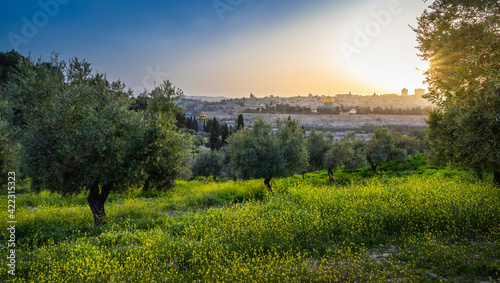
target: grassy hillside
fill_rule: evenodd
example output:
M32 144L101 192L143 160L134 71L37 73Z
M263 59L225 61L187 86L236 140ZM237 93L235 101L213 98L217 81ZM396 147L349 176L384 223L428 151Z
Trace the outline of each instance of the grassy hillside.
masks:
M431 175L424 174L399 177L377 176L366 178L339 172L337 185L328 186L322 173L307 174L304 182L299 176L274 181L275 194L268 194L261 180L241 182L180 182L172 192L152 197L145 197L133 191L126 195L113 195L106 207L110 223L104 227L95 227L84 194L65 199L45 192L37 196L30 193L18 193L16 216L17 220L16 277L7 274L7 259L3 255L0 269L0 281L33 282L238 282L290 282L299 281L326 282L343 281L420 282L446 280L453 282L495 281L500 279L500 188L471 178L467 175L436 172ZM6 243L8 235L4 231L0 242ZM5 208L0 214L3 220L8 218ZM3 254L7 254L7 247L2 243ZM6 232L5 220L0 228ZM1 196L6 204L6 196Z

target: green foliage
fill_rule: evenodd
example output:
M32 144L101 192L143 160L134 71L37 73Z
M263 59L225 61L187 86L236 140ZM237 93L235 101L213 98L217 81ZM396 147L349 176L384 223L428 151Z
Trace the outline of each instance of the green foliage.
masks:
M23 61L20 66L20 71L16 73L5 91L6 95L11 98L13 108L18 109L26 124L23 140L24 150L24 159L23 166L32 180L32 189L39 190L47 188L66 194L76 193L96 182L104 184L114 184L116 188L138 181L146 181L146 187L150 184L161 187L172 181L182 169L182 162L187 148L183 137L175 129L175 116L179 108L174 102L182 96L182 92L172 87L170 82L165 82L154 89L149 96L147 108L141 112L129 111L131 101L124 85L119 82L109 83L102 74L93 74L89 63L73 59L68 66L54 58L51 63L37 62L33 69L31 61Z
M281 151L277 138L272 131L272 124L266 124L263 120L259 119L254 124L252 130L245 128L242 129L229 138L227 149L228 155L230 159L229 166L237 177L242 179L259 178L271 179L272 177L285 175L286 162Z
M200 135L196 134L191 136L193 145L196 147L200 147L204 145L205 143L205 139L203 135Z
M343 137L341 141L334 141L332 136L325 133L326 132L319 133L314 130L312 130L307 140L307 147L309 155L310 168L314 170L326 169L328 173L330 182L334 182L333 172L343 166L348 169L360 168L366 165L366 140L357 138L354 133L350 133Z
M148 107L148 102L150 99L149 95L146 90L136 97L132 98L133 100L133 102L130 107L130 110L137 111L146 111L146 110Z
M130 185L144 185L145 189L154 186L159 189L172 187L174 181L186 167L183 162L190 147L175 126L175 118L179 108L174 102L182 96L182 91L174 88L169 81L157 86L152 92L145 111L131 111L131 91L125 91L125 85L120 82L107 82L105 74L93 74L89 63L74 58L67 64L55 57L49 62L31 62L27 60L20 61L17 71L11 72L11 79L3 92L10 108L14 110L15 119L10 119L10 127L19 129L22 148L22 169L31 179L31 188L35 191L47 189L67 195L89 190L89 203L96 217L96 224L103 224L104 204L111 190L124 190Z
M47 188L67 194L75 192L97 180L107 183L123 183L119 179L127 181L126 170L123 165L125 157L133 151L126 146L142 122L140 118L128 110L128 101L122 89L113 89L101 74L91 75L90 64L73 59L67 68L63 62L52 61L50 65L36 62L34 69L29 61L21 62L19 71L14 74L5 91L11 102L13 107L20 110L22 119L27 124L22 141L24 154L23 166L26 172L32 179L32 189L37 190ZM67 75L67 82L63 81L62 72Z
M373 178L364 182L332 187L282 179L276 185L283 193L267 194L264 186L252 181L226 183L180 182L174 190L155 198L128 197L121 194L109 207L109 226L94 227L87 224L91 216L86 209L83 195L70 198L54 197L43 191L40 196L43 200L34 207L22 207L34 196L30 193L18 195L20 207L17 211L16 241L16 278L7 273L7 258L0 259L0 280L7 282L50 282L57 281L80 282L158 282L165 281L242 282L253 281L292 282L296 281L341 282L405 281L424 282L435 280L434 276L462 282L493 281L500 276L497 262L500 255L498 244L500 217L498 187L482 182L473 183L454 177L437 175L387 179ZM2 233L0 240L6 242L8 234ZM6 216L8 211L0 211L0 216Z
M218 122L216 118L213 118L212 124L210 126L207 122L207 128L211 129L210 130L210 136L209 138L210 146L209 146L212 151L216 149L219 149L222 145L221 139L219 137L219 132L221 132L219 123Z
M387 129L383 128L375 131L367 145L367 160L370 164L374 173L377 169L378 165L385 162L389 161L390 156L394 149L394 139Z
M474 169L480 174L484 171L495 172L498 184L500 181L500 150L498 139L500 128L500 75L498 71L500 67L500 7L496 1L454 1L440 0L432 3L429 8L418 20L418 27L414 28L419 44L420 58L429 62L431 67L423 73L430 88L426 98L438 106L431 112L428 120L429 128L428 140L432 151L430 157L434 164Z
M274 134L271 124L265 123L262 119L258 119L254 124L251 130L245 128L237 132L230 137L228 141L227 152L229 159L229 165L235 176L242 179L259 178L263 178L266 185L270 190L270 182L272 178L277 177L289 176L297 172L305 171L307 164L307 154L305 134L300 127L298 122L288 120L282 121L278 121L278 132Z
M183 114L183 110L175 103L184 96L182 90L174 87L169 81L165 81L154 89L149 95L150 96L145 114L148 122L145 136L138 142L143 142L142 148L143 152L143 157L138 159L144 162L141 165L141 172L139 180L144 182L144 190L148 191L151 186L159 190L163 190L172 188L177 177L189 175L190 166L189 165L190 153L192 146L189 139L176 130L176 126L179 122L178 118L179 114Z
M236 126L237 124L236 129L236 131L238 131L244 128L245 127L244 124L244 119L242 114L239 114L236 123L237 121Z
M201 151L197 156L193 166L192 172L194 176L202 176L206 177L212 175L215 182L216 178L222 174L224 164L223 163L225 157L223 151L213 150L215 151Z
M379 165L386 162L392 162L405 163L409 157L422 153L425 150L422 142L416 138L406 136L398 132L391 133L385 128L381 129L377 129L368 143L366 150L367 160L374 172L376 172Z
M4 177L0 181L0 186L4 186L7 182L8 172L15 172L19 178L19 161L18 157L20 152L20 145L15 141L13 130L10 126L8 122L0 118L0 175Z
M218 120L214 116L214 118L205 122L203 129L204 132L209 133L209 142L205 145L212 150L219 150L227 145L227 140L230 134L231 134L227 124L221 125ZM197 128L197 123L195 120L194 124L196 125L195 128Z
M9 74L12 70L16 69L16 65L18 64L19 60L23 59L24 57L14 50L13 50L9 52L0 52L0 87L6 85L9 80Z
M365 139L361 138L356 138L355 133L350 133L342 139L342 142L347 143L352 150L352 155L348 156L347 161L343 164L346 169L351 169L360 168L366 165L367 161L366 160L366 151L367 143Z
M221 183L211 182L195 182L179 181L178 184L169 196L169 200L174 204L176 209L187 209L236 204L252 201L263 201L266 194L266 189L260 180L251 180L253 181L237 182L225 182Z
M133 102L128 109L138 112L139 111L146 111L150 114L154 113L154 114L159 116L164 115L175 119L175 124L177 128L183 128L186 126L187 120L185 116L184 109L177 104L177 101L184 96L183 91L173 86L170 81L165 81L157 86L149 93L146 91L142 92L139 96L131 98Z
M347 163L347 161L351 159L355 154L353 149L348 142L344 141L334 142L330 148L325 155L324 160L324 166L327 170L329 174L331 183L333 180L332 172L338 168L342 166Z
M184 97L183 91L181 89L177 88L169 81L165 81L153 89L149 95L150 99L148 102L147 109L152 115L162 116L167 116L175 119L178 113L184 113L183 109L176 103L180 98Z
M300 126L299 121L290 119L290 117L286 120L277 120L277 131L276 136L286 164L285 173L286 174L281 176L290 176L296 173L305 171L308 166L308 154L306 144L306 136L304 130Z
M327 132L318 132L313 129L307 138L307 148L309 160L309 168L314 171L324 169L324 157L328 150L332 142L332 138L325 133Z

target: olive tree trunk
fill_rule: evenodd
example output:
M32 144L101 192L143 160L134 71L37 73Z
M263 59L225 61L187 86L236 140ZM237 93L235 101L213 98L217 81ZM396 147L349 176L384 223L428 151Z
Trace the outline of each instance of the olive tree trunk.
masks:
M106 216L105 212L104 205L111 190L113 184L106 184L102 186L102 189L99 188L99 181L95 181L91 186L87 200L89 204L91 210L93 214L95 225L100 226L106 224Z
M376 173L377 171L378 163L374 162L369 155L368 157L367 155L367 160L370 165L373 172Z
M330 168L328 169L327 170L329 178L330 185L331 184L334 182L333 173L332 169Z
M267 187L269 192L272 192L272 190L270 182L272 178L268 177L267 176L264 180L264 182L266 186Z

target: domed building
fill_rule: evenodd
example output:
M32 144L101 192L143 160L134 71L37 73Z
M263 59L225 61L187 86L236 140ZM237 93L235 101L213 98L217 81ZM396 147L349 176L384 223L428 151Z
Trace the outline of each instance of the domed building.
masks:
M334 99L330 97L326 97L324 100L324 107L327 108L336 108L334 104Z
M208 119L204 113L203 111L200 116L199 115L198 120L203 120L201 121L207 120L208 120Z

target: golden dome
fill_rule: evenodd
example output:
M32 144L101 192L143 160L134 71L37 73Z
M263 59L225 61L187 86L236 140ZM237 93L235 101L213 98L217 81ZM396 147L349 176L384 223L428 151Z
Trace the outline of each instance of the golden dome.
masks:
M334 99L330 97L326 97L324 100L324 103L334 103Z

